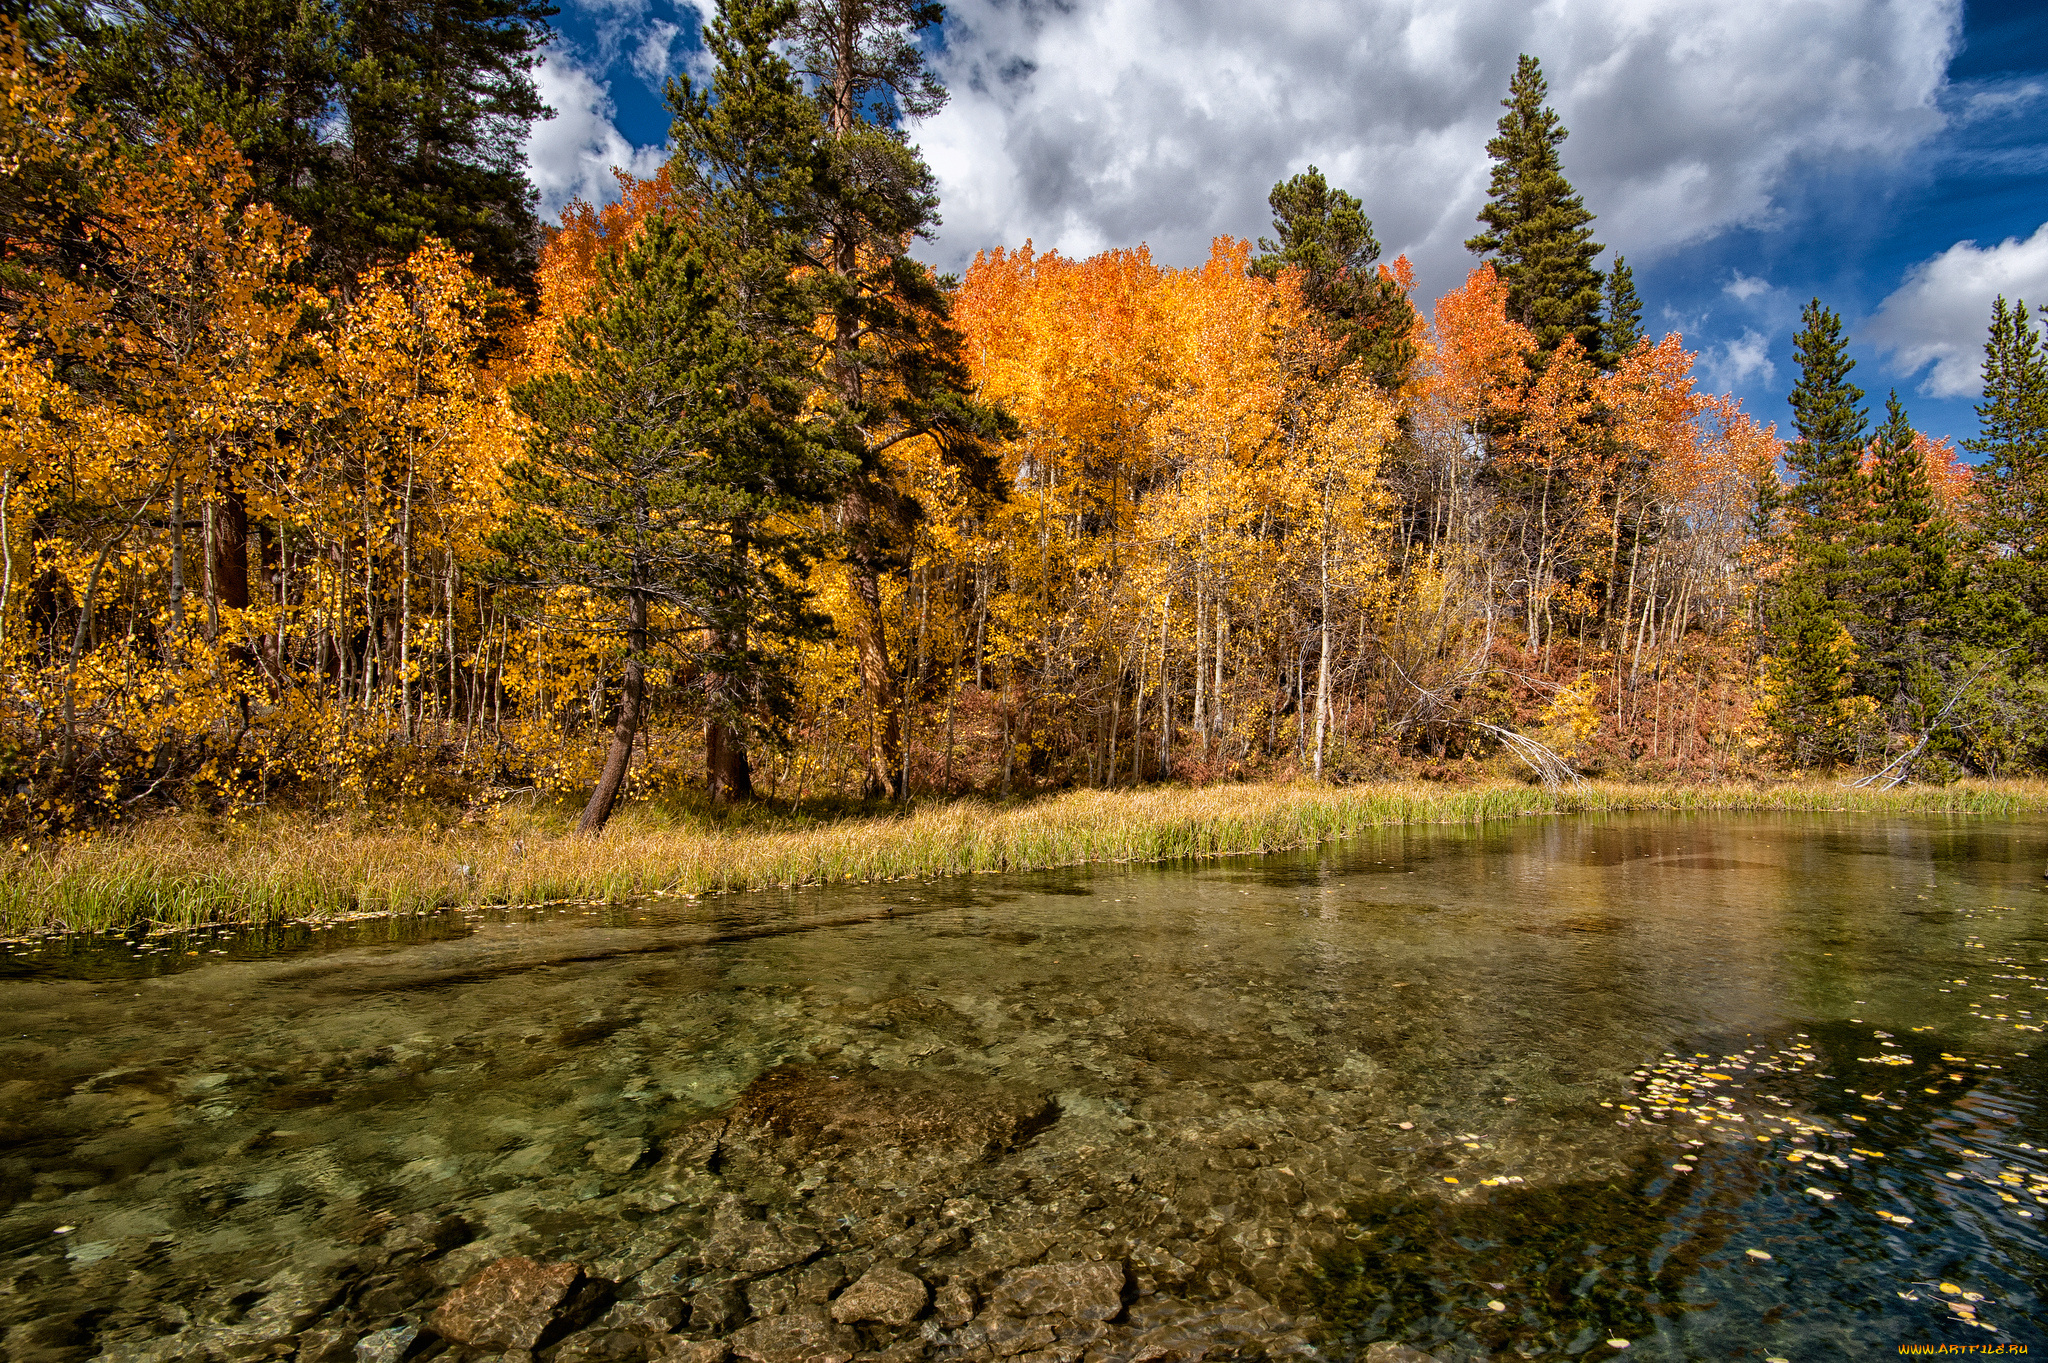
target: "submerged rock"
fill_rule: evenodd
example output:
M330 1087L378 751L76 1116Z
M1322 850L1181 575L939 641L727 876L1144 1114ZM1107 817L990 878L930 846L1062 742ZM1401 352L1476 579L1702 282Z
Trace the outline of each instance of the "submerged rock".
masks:
M1403 1343L1392 1341L1378 1341L1368 1346L1364 1357L1367 1363L1439 1363L1435 1356Z
M966 1074L910 1071L834 1071L825 1066L789 1064L764 1072L743 1091L732 1113L736 1124L794 1140L804 1148L839 1147L853 1152L902 1151L977 1159L1007 1150L1052 1125L1060 1109L1047 1095L1019 1090Z
M733 1352L756 1363L847 1363L858 1349L858 1340L853 1331L834 1321L821 1306L803 1306L785 1314L758 1321L734 1333L728 1341Z
M592 1166L605 1173L619 1175L631 1171L647 1153L647 1143L636 1137L622 1137L590 1142L586 1147Z
M935 1295L934 1306L935 1316L944 1327L951 1329L963 1325L974 1316L977 1304L973 1290L965 1283L955 1279L944 1284Z
M720 1228L703 1247L702 1257L706 1263L747 1275L768 1274L806 1262L823 1250L823 1240L815 1231L803 1226L785 1226L767 1222L742 1222Z
M420 1326L413 1324L404 1324L367 1334L355 1343L354 1355L357 1363L399 1363L420 1335Z
M1093 1262L1051 1264L1017 1270L1005 1276L991 1297L990 1310L1017 1316L1060 1314L1079 1320L1109 1320L1124 1310L1121 1296L1125 1281L1124 1268L1114 1263Z
M832 1303L831 1314L834 1320L843 1323L874 1321L895 1326L909 1325L923 1311L929 1296L926 1284L915 1275L884 1265L872 1268Z
M715 1283L698 1290L689 1300L689 1325L692 1330L705 1334L725 1333L745 1319L747 1305L738 1287L730 1283Z
M435 1332L454 1342L479 1348L532 1349L583 1276L575 1263L542 1264L524 1256L497 1260L481 1269L445 1298L428 1322Z

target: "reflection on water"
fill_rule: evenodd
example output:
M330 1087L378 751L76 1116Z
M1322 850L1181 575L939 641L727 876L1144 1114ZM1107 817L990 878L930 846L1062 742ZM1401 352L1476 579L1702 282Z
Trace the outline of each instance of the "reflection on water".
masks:
M1165 1307L1261 1293L1340 1358L1392 1337L1449 1358L1607 1356L1671 1359L1860 1356L1915 1342L2035 1343L2048 1295L2048 1129L2041 1112L2048 829L2038 822L1639 816L1388 831L1320 853L1204 865L886 886L614 908L448 915L327 929L14 945L0 959L0 1324L7 1358L253 1356L314 1328L358 1332L415 1319L470 1269L506 1253L571 1258L639 1292L659 1270L690 1291L718 1276L695 1251L731 1215L805 1222L848 1265L880 1255L982 1294L1000 1272L1044 1257L1121 1259L1140 1299L1091 1357L1109 1357ZM924 1072L1056 1096L1060 1118L1018 1151L969 1165L816 1161L766 1149L710 1167L677 1155L752 1079L781 1063ZM918 1338L935 1358L986 1353L987 1335L933 1325ZM786 1308L771 1278L755 1278L733 1320Z

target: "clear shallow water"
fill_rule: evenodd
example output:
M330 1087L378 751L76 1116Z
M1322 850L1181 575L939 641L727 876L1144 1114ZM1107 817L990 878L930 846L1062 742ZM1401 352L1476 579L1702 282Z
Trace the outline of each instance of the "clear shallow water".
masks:
M1975 820L1642 816L1391 830L1318 853L1203 865L869 887L607 910L478 915L179 940L75 939L0 952L0 1352L11 1358L194 1357L308 1329L413 1320L475 1265L514 1252L571 1258L627 1282L707 1235L724 1207L812 1223L928 1277L976 1284L1032 1258L1116 1257L1147 1296L1201 1302L1248 1288L1316 1325L1329 1356L1395 1337L1448 1357L1614 1357L1658 1359L1895 1357L1901 1343L2048 1344L2048 1120L2041 1109L2048 988L2048 823ZM768 1067L786 1062L957 1075L1056 1095L1061 1118L1022 1149L968 1169L752 1159L708 1177L664 1157ZM421 1245L420 1217L452 1214L468 1243ZM934 1358L974 1344L937 1332Z

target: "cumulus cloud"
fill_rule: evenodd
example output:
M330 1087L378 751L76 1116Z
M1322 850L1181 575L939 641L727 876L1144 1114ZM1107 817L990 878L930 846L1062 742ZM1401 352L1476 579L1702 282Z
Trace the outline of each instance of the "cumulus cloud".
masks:
M631 58L632 69L647 83L658 88L665 82L674 68L671 50L682 31L678 25L660 20L650 22L635 48Z
M1770 292L1772 287L1766 280L1756 277L1746 276L1738 269L1733 271L1731 281L1723 286L1723 293L1739 301L1745 301Z
M611 172L615 167L643 177L653 174L667 157L663 147L634 147L614 124L616 109L605 85L561 48L551 48L534 74L542 100L556 111L554 118L532 124L525 147L529 176L541 195L542 220L551 222L573 198L601 202L617 196L616 184Z
M1462 277L1489 169L1483 153L1519 51L1542 58L1554 105L1574 134L1562 149L1566 170L1599 217L1600 240L1644 259L1735 225L1773 222L1781 185L1803 166L1905 154L1944 126L1939 96L1960 28L1960 0L1584 0L1536 6L1517 0L1300 0L1253 6L1233 0L953 0L939 65L954 94L949 108L916 131L941 184L947 222L930 255L952 269L982 246L1035 241L1073 254L1147 241L1164 261L1196 262L1216 233L1256 236L1271 218L1264 201L1271 184L1311 163L1362 198L1388 253L1408 252L1431 291Z
M1711 391L1730 392L1753 381L1769 384L1776 378L1776 367L1770 356L1771 340L1754 329L1745 327L1739 338L1712 347L1701 356L1701 363Z
M1914 375L1929 369L1920 391L1936 397L1974 396L1981 392L1981 356L1994 299L2001 294L2009 301L2025 298L2033 305L2048 303L2048 222L2025 240L2014 237L1987 248L1966 240L1908 269L1901 286L1884 300L1867 329L1867 337L1891 357L1894 366L1901 374Z

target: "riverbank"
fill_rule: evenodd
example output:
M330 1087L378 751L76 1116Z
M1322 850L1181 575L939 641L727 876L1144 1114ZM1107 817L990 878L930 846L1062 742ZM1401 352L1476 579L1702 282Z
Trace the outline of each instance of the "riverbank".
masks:
M2048 812L2048 781L1857 790L1830 783L1710 786L1595 784L1551 792L1508 783L1469 788L1411 785L1333 787L1270 784L1070 792L1006 805L972 798L925 804L906 811L800 815L759 808L721 819L644 808L627 810L597 839L570 837L573 810L509 805L480 822L450 828L377 826L289 812L226 820L174 815L115 832L16 853L0 885L0 935L106 930L135 924L255 923L425 911L458 904L630 899L1038 869L1086 864L1211 858L1307 847L1381 825L1479 821L1535 815L1660 810L1687 812L1769 811L2006 816Z

